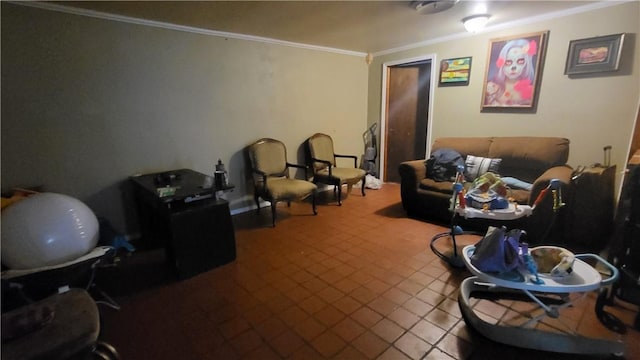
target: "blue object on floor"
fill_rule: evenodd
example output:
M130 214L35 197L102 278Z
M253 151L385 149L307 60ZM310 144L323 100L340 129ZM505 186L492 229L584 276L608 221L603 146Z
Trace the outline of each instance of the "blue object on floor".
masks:
M129 252L134 252L135 248L130 242L126 240L126 237L118 232L114 228L108 220L103 218L99 218L100 233L99 236L99 244L112 247L115 251L117 253L119 249L124 249Z
M113 238L111 246L115 249L117 253L118 249L123 248L129 252L133 252L136 250L134 246L128 241L127 241L125 237L121 235L120 235Z

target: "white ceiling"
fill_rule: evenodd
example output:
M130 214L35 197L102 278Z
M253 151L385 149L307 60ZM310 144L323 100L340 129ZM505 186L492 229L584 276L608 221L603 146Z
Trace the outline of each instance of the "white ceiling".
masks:
M530 21L537 18L548 18L610 5L619 1L534 0L524 1L489 1L461 0L452 7L441 12L429 13L435 6L440 7L442 3L426 5L423 11L418 11L413 1L194 1L92 1L52 2L55 4L133 18L148 20L209 30L239 34L355 52L377 54L453 36L465 34L461 19L474 13L474 8L480 3L486 4L487 12L492 15L488 27L493 28L509 26L522 21Z

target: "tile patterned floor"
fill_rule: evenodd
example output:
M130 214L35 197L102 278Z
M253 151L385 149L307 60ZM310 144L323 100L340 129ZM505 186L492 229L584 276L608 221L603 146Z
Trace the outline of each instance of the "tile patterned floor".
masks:
M339 206L329 201L330 192L322 195L317 216L312 216L309 204L279 205L277 227L270 228L270 212L240 214L234 218L238 256L236 261L183 281L176 281L164 265L163 254L157 251L138 252L123 260L103 287L122 305L119 311L101 307L103 324L101 337L116 346L123 359L451 359L517 358L522 359L570 359L578 357L517 348L489 341L466 325L461 316L457 300L460 281L471 275L466 270L449 268L429 250L429 241L433 235L446 231L444 227L406 218L400 202L399 184L385 184L381 190L368 190L365 198L355 190ZM616 337L594 318L594 294L587 297L583 305L571 309L571 320L580 331L595 336ZM626 359L640 358L640 332L629 328L626 334L618 338L626 344ZM627 324L631 324L638 307L617 303L609 309ZM497 319L505 308L478 304L476 308L490 319Z

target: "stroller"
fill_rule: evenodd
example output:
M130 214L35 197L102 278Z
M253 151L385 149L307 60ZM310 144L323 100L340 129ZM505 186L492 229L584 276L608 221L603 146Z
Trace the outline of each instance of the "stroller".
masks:
M377 156L377 143L375 131L377 127L377 123L374 123L363 135L365 150L364 154L362 158L361 168L371 175L375 177L376 176L375 167L375 163Z

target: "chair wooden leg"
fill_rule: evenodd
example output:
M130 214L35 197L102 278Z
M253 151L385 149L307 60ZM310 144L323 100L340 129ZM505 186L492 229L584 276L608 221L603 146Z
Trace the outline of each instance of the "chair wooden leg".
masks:
M365 177L362 178L361 183L362 187L361 185L361 190L362 196L365 196L365 186L366 174Z
M276 217L276 202L272 202L271 204L272 222L272 227L275 227Z
M260 212L260 208L259 197L257 194L254 194L254 200L256 204L257 208L257 214L261 213Z
M312 206L313 214L316 215L317 215L316 202L316 195L314 192L312 195Z
M338 206L341 206L341 201L342 187L343 186L339 185L337 187L338 189L337 190Z

